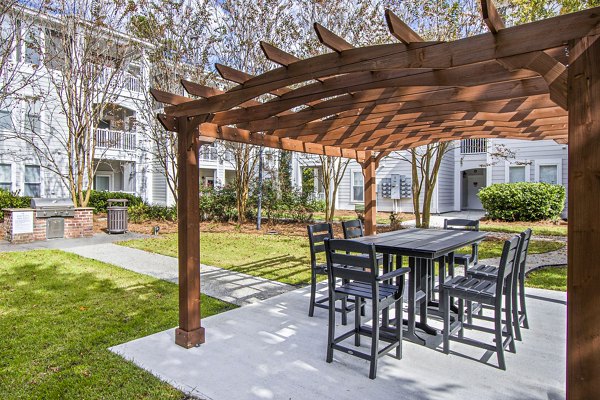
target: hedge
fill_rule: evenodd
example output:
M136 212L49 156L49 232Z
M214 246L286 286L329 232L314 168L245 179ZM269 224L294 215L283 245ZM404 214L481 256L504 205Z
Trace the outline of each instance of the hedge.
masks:
M130 201L126 204L129 206L136 206L142 204L143 202L142 198L138 196L131 194L120 192L98 191L92 190L90 194L90 199L88 203L88 207L94 208L94 213L106 212L107 204L107 199L126 199Z
M25 196L21 196L16 192L11 192L6 190L0 189L0 219L3 220L4 214L1 210L5 208L29 208L31 204L31 197Z
M535 221L556 219L559 218L564 207L566 192L564 186L544 183L518 182L520 183L510 183L494 184L480 190L478 194L484 208L491 219L506 221Z

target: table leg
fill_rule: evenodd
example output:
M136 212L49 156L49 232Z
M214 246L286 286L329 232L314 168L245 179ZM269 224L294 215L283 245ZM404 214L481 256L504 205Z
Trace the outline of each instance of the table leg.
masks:
M417 263L414 257L409 257L409 267L411 270L408 277L408 304L407 327L407 331L404 335L404 338L423 345L426 343L423 339L417 336L415 331L416 327L416 284L418 271L417 268Z
M391 267L390 262L391 255L384 253L383 256L383 272L386 273L390 271ZM387 309L383 310L382 317L382 327L388 327L389 325L389 308L385 308ZM387 283L389 282L385 282L383 283Z

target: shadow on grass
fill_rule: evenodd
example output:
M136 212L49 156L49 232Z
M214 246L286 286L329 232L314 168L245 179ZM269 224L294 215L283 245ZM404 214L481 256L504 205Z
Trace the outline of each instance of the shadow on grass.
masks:
M108 347L177 326L178 298L176 285L120 269L116 267L57 251L35 251L23 253L7 253L0 255L0 343L0 398L181 398L181 393L108 351ZM203 315L209 315L234 307L207 297L203 297Z

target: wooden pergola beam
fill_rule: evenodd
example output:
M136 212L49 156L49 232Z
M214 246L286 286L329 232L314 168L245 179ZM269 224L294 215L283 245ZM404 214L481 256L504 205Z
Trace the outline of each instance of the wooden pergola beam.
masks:
M314 28L320 42L325 46L339 53L345 50L348 50L354 48L351 44L318 23L314 23Z
M393 44L373 46L365 48L344 50L342 58L336 53L331 53L296 62L286 68L279 68L256 77L222 95L207 99L202 99L170 108L165 111L174 116L199 114L222 111L236 106L248 100L276 89L311 79L347 73L381 69L384 65L386 69L403 68L445 68L482 62L524 53L549 49L561 46L568 40L582 37L600 21L600 14L591 9L505 29L496 35L484 34L446 43L424 44L417 43L408 48L403 44Z
M407 45L414 42L421 42L424 40L389 9L385 9L385 17L387 25L389 30L392 35L403 43Z
M299 58L276 47L266 42L260 41L260 46L264 53L267 59L285 67L289 66L291 64L300 60Z
M502 18L499 14L494 4L493 0L481 0L481 6L483 19L490 32L495 34L506 27Z

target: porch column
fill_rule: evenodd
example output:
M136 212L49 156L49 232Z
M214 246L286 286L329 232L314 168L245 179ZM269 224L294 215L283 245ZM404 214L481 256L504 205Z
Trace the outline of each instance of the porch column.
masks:
M376 214L377 210L376 205L376 175L377 161L375 157L373 156L371 151L366 151L366 158L362 165L364 178L364 220L365 235L376 234Z
M568 78L569 135L568 228L568 252L567 335L567 399L572 400L597 398L600 391L600 320L600 292L598 288L600 280L600 80L600 35L593 35L570 42Z
M177 204L178 216L178 250L179 272L179 326L176 330L175 343L183 347L189 348L205 342L205 330L201 327L200 308L200 263L199 210L199 173L198 158L199 138L198 125L195 121L191 122L185 117L177 118L178 143L178 200Z

